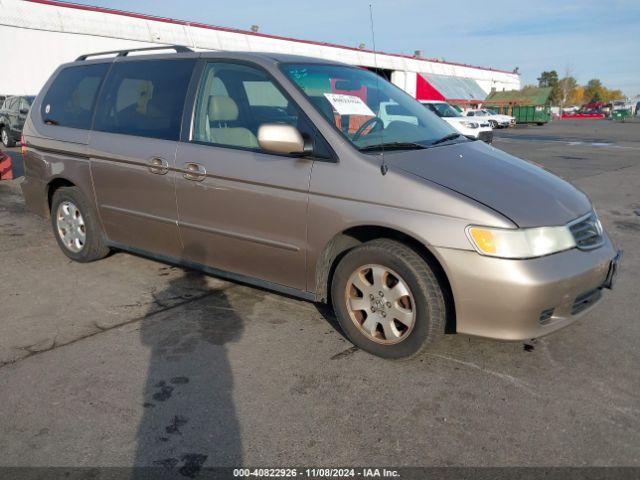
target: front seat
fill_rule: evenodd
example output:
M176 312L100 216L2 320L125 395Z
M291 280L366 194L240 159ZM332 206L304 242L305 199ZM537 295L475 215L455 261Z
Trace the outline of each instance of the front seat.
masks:
M207 117L205 124L207 141L217 144L243 147L250 148L258 148L258 143L257 138L248 128L229 126L229 124L237 121L239 113L238 107L235 101L229 96L211 95L209 99Z

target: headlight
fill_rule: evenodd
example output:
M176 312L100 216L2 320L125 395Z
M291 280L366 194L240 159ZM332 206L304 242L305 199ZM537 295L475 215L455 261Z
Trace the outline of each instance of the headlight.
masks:
M469 122L463 121L464 122L459 122L465 127L473 129L478 128L478 123L473 122Z
M569 228L565 226L544 227L524 229L504 229L470 226L467 230L467 235L475 249L482 255L505 258L520 259L538 257L570 249L576 246L575 240Z

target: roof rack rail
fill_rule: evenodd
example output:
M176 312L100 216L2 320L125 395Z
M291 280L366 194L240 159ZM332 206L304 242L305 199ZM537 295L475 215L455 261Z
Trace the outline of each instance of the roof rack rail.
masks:
M178 53L184 53L193 52L193 50L187 47L178 45L166 45L168 46L151 47L131 49L120 50L101 52L86 54L79 56L75 61L83 61L90 57L101 56L103 55L116 54L117 57L123 57L127 56L130 52L152 51L159 50L174 50Z

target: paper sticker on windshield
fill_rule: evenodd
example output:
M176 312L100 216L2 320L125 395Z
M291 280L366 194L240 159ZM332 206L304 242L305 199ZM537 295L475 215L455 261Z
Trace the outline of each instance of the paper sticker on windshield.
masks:
M363 102L361 98L357 96L342 94L334 94L324 93L324 95L336 111L341 115L359 115L375 117L375 115L365 102Z

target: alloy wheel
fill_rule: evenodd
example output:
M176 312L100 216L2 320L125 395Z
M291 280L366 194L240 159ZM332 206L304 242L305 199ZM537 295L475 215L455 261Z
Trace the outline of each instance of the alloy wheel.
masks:
M399 274L385 266L374 264L362 266L354 271L347 282L345 296L347 309L353 322L365 336L376 343L385 344L393 344L398 343L406 339L414 328L416 317L416 307L412 293L407 283Z

